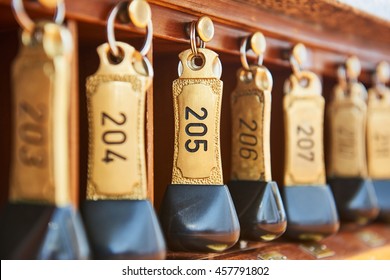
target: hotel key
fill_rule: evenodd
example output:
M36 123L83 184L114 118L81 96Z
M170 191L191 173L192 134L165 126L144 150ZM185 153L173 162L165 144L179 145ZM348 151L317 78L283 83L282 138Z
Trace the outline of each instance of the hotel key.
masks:
M84 204L83 211L86 227L95 259L164 259L166 254L165 243L154 209L147 197L144 132L145 128L145 103L146 91L152 83L153 71L151 64L145 56L151 46L152 34L152 26L150 8L147 1L121 1L113 8L108 19L107 28L108 42L99 46L97 50L100 60L100 64L96 73L87 78L87 99L89 123L89 148L87 198ZM146 27L147 31L145 43L140 53L127 43L116 41L114 35L114 22L119 12L126 11L127 7L130 11L130 17L133 23L140 27ZM133 20L133 13L144 15L137 20Z
M231 96L232 120L232 159L231 180L228 185L240 222L241 232L240 238L264 241L274 240L285 232L287 224L286 215L277 184L271 178L270 132L272 76L267 68L262 65L263 56L266 46L265 38L261 32L257 32L242 40L240 52L241 52L242 67L237 71L237 84ZM246 57L248 41L250 44L250 49L258 56L257 63L249 66Z
M222 95L221 66L218 55L214 52L205 48L205 41L211 40L214 31L211 19L207 17L202 17L197 21L192 22L190 32L191 48L180 53L179 76L173 83L174 116L175 126L174 153L172 180L172 184L167 187L160 214L162 225L169 248L175 250L200 251L222 251L228 249L238 241L240 228L236 212L227 186L223 184L222 169L220 149L220 120ZM196 28L201 43L200 47L197 46L196 35Z
M2 259L89 259L90 252L83 226L78 211L72 203L69 177L70 169L69 103L71 79L71 63L73 48L71 32L62 24L65 7L63 1L58 4L55 22L34 22L29 19L25 11L21 0L14 0L12 4L16 18L23 28L19 52L12 67L13 107L13 143L10 183L10 194L9 201L0 220L1 227L0 236L0 254Z
M367 106L365 101L367 97L367 93L364 87L357 79L360 73L360 63L357 57L353 56L347 59L345 68L341 66L338 70L339 81L334 90L328 113L330 118L331 159L328 171L328 180L333 192L341 220L355 223L359 225L363 225L376 218L379 212L376 195L371 181L368 177L366 154L366 126Z
M322 88L319 78L312 72L300 69L306 60L307 52L303 44L298 44L294 47L290 61L294 72L285 83L285 94L283 102L285 131L285 168L283 193L288 222L286 234L290 237L302 240L318 241L337 232L339 228L339 222L334 199L329 187L325 181L325 173L323 143L324 103L324 99L321 94Z
M367 121L367 156L368 174L372 181L376 194L380 210L379 217L382 220L390 223L390 88L385 85L389 82L390 74L390 65L384 61L378 64L374 78L374 86L368 92Z

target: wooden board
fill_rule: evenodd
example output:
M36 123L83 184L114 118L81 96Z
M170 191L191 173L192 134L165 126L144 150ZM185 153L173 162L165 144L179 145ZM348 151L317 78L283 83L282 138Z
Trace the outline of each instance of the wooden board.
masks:
M344 62L347 56L354 54L360 58L363 70L361 77L364 81L369 81L371 71L380 60L390 60L390 55L388 51L390 23L361 12L346 5L331 1L301 1L285 0L276 2L252 0L244 4L242 0L232 0L227 3L223 0L205 1L151 0L152 15L155 38L163 39L173 43L189 42L184 30L185 24L204 14L210 16L215 24L215 36L207 46L218 51L237 55L239 39L251 32L260 30L265 34L268 46L264 61L288 68L289 64L286 58L286 54L295 42L303 42L310 50L308 67L319 74L336 76L336 66ZM81 38L88 40L92 37L104 40L104 32L90 32L91 25L105 27L107 15L116 2L112 0L98 1L81 0L79 1L66 1L67 8L67 18L88 24L80 29ZM28 3L24 4L32 17L47 15L51 16L50 11L41 7L38 3ZM144 30L136 28L128 24L117 25L119 30L132 32L122 35L126 37L144 34ZM16 24L10 15L9 0L0 0L0 4L6 17L3 21L10 25L10 21ZM158 47L154 49L158 52Z
M334 255L321 258L322 259L366 259L364 260L375 259L390 260L390 226L378 223L360 228L342 228L339 233L326 239L320 243L324 245L329 249L334 252ZM168 252L168 259L202 259L225 260L257 260L265 258L271 255L275 255L279 254L287 259L296 260L315 260L317 258L303 248L301 243L286 240L282 238L273 242L265 243L246 241L241 241L231 249L223 253L206 253L172 252ZM371 241L362 241L372 234L378 239L373 238Z

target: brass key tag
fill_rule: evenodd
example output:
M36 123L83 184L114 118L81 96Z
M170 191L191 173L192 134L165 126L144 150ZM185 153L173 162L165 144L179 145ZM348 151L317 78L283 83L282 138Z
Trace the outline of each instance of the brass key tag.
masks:
M147 89L151 82L151 78L143 66L144 61L141 55L131 46L122 42L117 42L118 47L122 54L121 61L117 63L110 60L110 49L107 43L99 46L97 50L100 58L100 65L96 73L87 79L87 94L89 117L90 138L89 143L89 167L87 191L87 199L147 199L144 134L145 97Z
M60 206L70 203L69 182L69 148L68 129L69 123L68 116L70 89L70 62L72 47L72 40L70 32L63 26L53 23L41 22L36 24L31 32L23 30L21 48L12 68L13 102L14 121L13 126L14 146L13 144L12 158L10 200L15 201L34 201L43 202Z
M335 202L331 191L325 180L325 174L323 144L324 100L321 94L322 88L321 83L317 75L309 71L302 71L301 67L305 60L306 50L304 44L297 44L293 50L290 60L293 69L293 73L285 83L285 95L283 100L285 137L285 153L284 196L288 221L289 225L286 232L289 237L307 241L318 241L338 231L339 223Z
M330 185L337 204L340 219L346 221L363 225L376 218L379 212L378 202L372 180L368 177L366 155L366 143L367 105L366 106L367 93L365 87L357 81L361 70L359 59L355 56L350 56L346 62L346 67L340 66L338 70L339 82L334 89L332 101L329 107L330 125L331 157L328 175L328 181Z
M221 164L220 147L220 118L221 110L222 90L223 82L219 80L220 74L219 68L214 72L215 65L220 66L218 56L214 51L203 48L198 48L198 56L194 55L191 49L183 51L179 56L181 63L179 78L173 82L173 93L175 132L174 153L172 183L177 184L208 185L222 185L223 181ZM198 66L199 61L202 65Z
M367 155L368 175L372 180L380 210L379 217L382 221L389 222L390 220L390 133L390 88L385 85L390 79L390 66L387 62L382 61L377 66L374 76L374 86L369 90L368 95L367 118Z
M107 24L107 43L100 45L97 49L100 60L99 68L93 75L87 78L87 101L89 116L89 154L88 167L87 198L83 206L84 219L89 235L90 243L96 258L103 259L164 259L166 250L165 243L154 209L147 196L145 156L145 104L146 92L151 84L153 73L153 67L145 56L149 51L152 43L153 31L150 8L147 2L143 0L135 1L122 1L116 4L109 13ZM114 25L118 14L127 24L126 17L137 27L146 27L145 41L139 52L127 43L116 41Z
M285 167L284 182L285 186L304 185L325 185L325 173L323 149L323 129L324 107L324 99L321 94L322 88L319 78L313 73L308 71L300 71L298 76L294 74L286 81L285 88L285 95L283 100L283 104L285 125Z
M1 229L0 236L0 255L7 259L87 259L90 255L89 246L80 216L71 194L72 185L71 178L73 173L71 168L75 156L72 152L72 112L78 108L71 108L72 85L74 81L71 74L74 66L74 46L71 30L62 25L65 8L64 3L57 3L53 22L33 22L25 12L22 0L13 0L11 4L15 17L23 30L19 52L12 66L13 114L13 140L10 182L10 198L0 216Z
M228 185L240 222L241 232L241 238L252 240L259 240L268 241L278 238L286 229L286 215L277 184L271 178L270 137L271 107L271 93L273 82L271 74L266 67L262 65L266 44L264 35L260 32L256 32L241 40L240 55L242 67L237 72L237 84L231 96L232 146L231 179ZM250 66L247 60L247 50L253 51L257 56L257 63ZM250 47L247 46L250 41Z
M367 107L365 101L367 93L363 85L356 82L347 86L342 84L337 85L334 91L334 96L329 108L331 136L331 162L329 168L329 176L342 177L359 177L363 178L367 176L366 153L365 140Z
M390 100L390 88L386 87L385 83L389 80L389 72L390 66L386 63L382 63L378 65L377 69L375 86L368 91L367 122L367 154L368 174L371 179L390 179Z
M271 103L272 75L265 67L253 66L248 70L242 68L237 71L237 85L232 94L231 100L232 114L232 163L231 178L234 180L250 180L271 181L270 142L270 125Z
M240 228L236 212L227 186L223 184L220 147L220 121L223 83L220 79L222 68L217 53L205 48L205 43L213 39L214 27L212 20L206 16L203 16L196 21L191 22L188 30L192 48L179 53L179 78L173 81L173 103L175 128L172 182L167 188L160 209L161 224L169 247L173 250L202 251L223 251L234 245L238 240Z

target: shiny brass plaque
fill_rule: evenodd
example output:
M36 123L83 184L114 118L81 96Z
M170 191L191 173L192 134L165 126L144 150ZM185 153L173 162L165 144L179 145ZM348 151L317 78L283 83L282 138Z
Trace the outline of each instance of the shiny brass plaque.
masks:
M325 173L323 147L323 130L324 108L324 99L321 95L321 84L317 76L311 72L301 72L301 82L304 78L306 85L301 85L299 80L292 74L285 87L285 96L283 101L285 130L285 167L284 182L285 186L308 185L321 185L325 183Z
M361 96L361 92L366 91L361 84L355 84L349 95L343 95L341 88L336 88L334 98L330 106L329 115L331 119L331 163L329 167L329 176L350 177L366 177L367 173L365 140L366 122L366 118L367 108L364 100Z
M215 77L212 67L215 59L218 59L217 54L210 50L206 49L198 49L204 64L195 70L196 65L192 61L193 56L191 50L184 51L179 55L183 67L183 71L180 77L173 82L173 91L175 131L174 156L172 182L174 184L204 184L211 185L215 184L219 185L223 184L220 150L220 138L219 134L220 126L220 116L222 93L222 81Z
M379 95L377 92L378 90L374 88L369 91L368 105L367 110L367 155L368 175L373 179L390 179L390 90L384 87L382 90L383 94Z
M146 90L150 82L150 78L144 73L138 73L132 63L136 55L133 47L125 43L117 42L118 46L124 53L122 61L117 64L109 61L109 44L100 45L97 50L100 58L100 66L96 73L87 79L87 94L89 118L89 149L88 172L87 199L91 200L104 199L145 199L147 194L146 183L145 149L144 138L144 123Z
M11 176L10 201L30 201L48 203L58 205L68 204L70 200L69 179L69 154L68 118L70 87L70 56L72 49L72 39L69 31L64 27L51 23L38 23L32 33L23 32L20 50L12 68L13 104L13 143ZM42 36L37 36L38 32Z
M231 179L236 180L250 180L271 181L270 144L270 126L271 100L272 78L268 70L262 67L252 67L250 71L239 69L237 76L238 80L237 85L232 94L231 100L232 114L232 162Z

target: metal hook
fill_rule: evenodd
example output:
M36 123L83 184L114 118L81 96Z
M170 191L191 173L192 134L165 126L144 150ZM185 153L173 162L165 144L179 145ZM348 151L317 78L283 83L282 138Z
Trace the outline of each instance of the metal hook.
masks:
M301 43L297 43L294 47L290 56L290 64L291 64L294 75L299 78L301 77L301 73L303 69L302 65L303 66L307 60L307 51L305 45Z
M121 55L115 38L114 23L119 11L128 7L128 5L132 4L127 1L121 1L112 9L107 20L107 40L112 54L117 57ZM146 55L150 49L152 43L153 31L153 27L151 19L150 14L146 13L146 17L150 17L145 21L147 22L146 29L146 37L143 46L140 51L141 56L146 56ZM129 9L130 13L130 17L135 25L140 28L143 24L143 21L138 20L134 20L135 16L131 13L137 11L130 6ZM142 9L150 9L150 6L146 3L148 5L143 5ZM136 1L139 2L141 1Z
M214 25L212 21L209 17L205 16L201 16L197 21L193 21L188 25L186 27L186 32L190 39L191 48L192 52L195 56L198 56L198 51L197 49L199 44L199 48L205 48L206 46L206 42L207 42L211 41L214 35Z
M12 10L17 21L20 26L25 30L29 32L31 32L34 30L35 24L33 20L29 17L24 8L23 1L21 0L12 0L11 4ZM53 21L57 24L62 24L65 18L65 2L63 1L57 1L57 4L54 19Z
M376 87L380 86L384 86L389 82L390 78L390 65L389 63L385 61L381 61L377 66L374 75L374 83Z
M363 100L367 99L367 93L364 87L358 80L358 76L360 75L361 69L360 63L359 59L355 56L349 56L346 61L344 65L340 65L337 71L339 87L341 88L345 96L356 96L356 95L360 96Z
M360 75L361 71L361 67L360 60L355 56L351 56L346 60L345 65L346 77L349 82L356 83L358 80L358 76Z
M263 61L264 54L266 47L266 43L264 35L260 32L255 32L255 33L242 39L240 49L240 58L242 65L246 70L250 70L250 67L248 63L247 56L247 46L249 40L250 42L250 48L257 56L257 65L262 65Z

